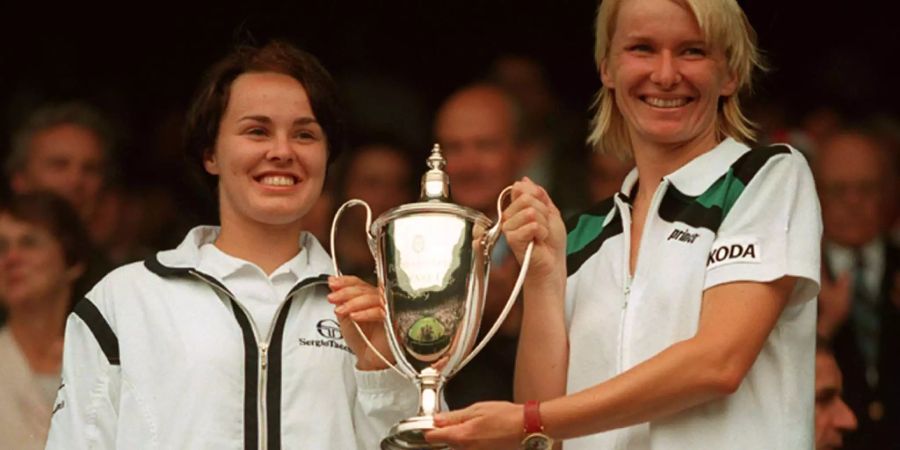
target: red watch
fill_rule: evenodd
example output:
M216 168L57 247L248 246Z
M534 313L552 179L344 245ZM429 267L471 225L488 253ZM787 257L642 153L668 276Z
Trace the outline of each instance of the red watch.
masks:
M553 445L553 440L543 432L544 428L542 424L539 407L539 402L533 400L525 403L524 408L524 427L525 437L522 442L522 450L550 450Z

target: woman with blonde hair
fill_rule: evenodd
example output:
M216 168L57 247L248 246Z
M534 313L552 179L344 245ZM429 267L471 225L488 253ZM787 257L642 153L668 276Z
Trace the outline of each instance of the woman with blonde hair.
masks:
M761 65L752 28L735 0L604 0L597 15L596 58L603 87L599 95L591 142L602 151L633 157L636 165L617 194L564 224L545 191L527 180L516 184L513 204L504 213L504 230L515 254L520 257L527 242L536 242L525 290L524 313L515 384L517 404L486 403L443 415L435 421L443 428L429 434L429 439L464 449L550 448L553 440L566 440L565 449L792 449L813 447L815 296L818 290L821 219L808 164L798 152L784 145L750 148L753 127L740 111L739 95L750 88L751 73Z

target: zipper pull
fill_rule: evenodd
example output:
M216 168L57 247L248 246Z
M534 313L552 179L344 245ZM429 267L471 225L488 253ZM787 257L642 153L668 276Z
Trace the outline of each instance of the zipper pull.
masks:
M262 370L266 370L267 366L267 357L268 345L269 344L265 343L264 344L260 344L261 360L261 366Z

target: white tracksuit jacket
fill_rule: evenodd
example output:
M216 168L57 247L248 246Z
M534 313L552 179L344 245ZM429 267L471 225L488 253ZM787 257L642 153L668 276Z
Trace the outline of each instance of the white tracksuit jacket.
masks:
M299 449L326 450L375 449L393 423L416 412L417 395L414 386L390 370L363 372L355 370L355 359L341 337L331 306L326 300L330 258L313 238L306 238L311 273L322 274L300 280L280 306L268 337L257 331L250 314L219 280L197 270L199 247L217 233L214 227L197 227L176 249L159 253L144 262L127 265L110 273L76 307L66 326L62 382L54 409L47 449Z

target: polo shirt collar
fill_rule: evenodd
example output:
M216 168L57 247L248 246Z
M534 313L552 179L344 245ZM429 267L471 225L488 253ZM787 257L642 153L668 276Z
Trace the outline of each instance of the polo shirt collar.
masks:
M176 249L160 252L157 256L158 261L165 267L178 270L191 269L199 269L201 264L201 246L215 242L221 228L214 226L199 226L190 230L186 237ZM314 237L309 232L302 232L299 238L302 250L294 257L273 272L272 276L281 273L292 273L299 280L332 273L330 257ZM231 260L215 267L217 277L223 277L233 273L245 264L251 264L236 258L221 258Z
M704 192L719 178L724 174L737 159L750 149L746 146L729 137L724 140L712 149L696 157L664 178L681 192L690 196L699 196ZM620 192L622 199L631 203L631 196L638 181L638 171L635 167L626 177Z

